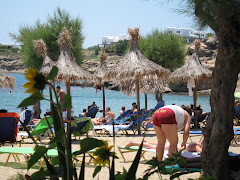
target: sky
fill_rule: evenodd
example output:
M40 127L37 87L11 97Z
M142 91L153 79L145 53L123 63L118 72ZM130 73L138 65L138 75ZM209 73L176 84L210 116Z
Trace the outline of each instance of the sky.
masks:
M160 3L156 0L10 0L6 1L2 0L0 2L0 43L5 43L18 44L9 37L9 33L14 33L18 34L19 27L24 25L29 26L33 26L38 19L42 23L46 22L48 15L52 16L54 11L58 7L67 11L73 17L81 17L83 24L83 33L85 37L83 47L85 48L99 44L101 44L102 36L117 36L121 34L126 34L129 27L133 28L138 27L140 28L140 35L144 35L151 32L153 29L166 30L167 27L172 27L191 28L195 30L192 22L192 18L174 12L173 9L178 7L177 0L173 1L170 3Z

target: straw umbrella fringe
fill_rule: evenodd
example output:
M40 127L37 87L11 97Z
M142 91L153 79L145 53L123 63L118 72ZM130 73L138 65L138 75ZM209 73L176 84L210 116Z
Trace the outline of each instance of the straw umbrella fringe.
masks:
M96 81L97 85L101 85L102 86L103 98L103 117L105 117L105 90L103 77L106 75L108 69L105 62L107 57L103 50L102 52L101 50L100 57L100 63L95 72L93 75L96 79Z
M138 45L139 41L139 28L131 29L130 27L128 31L131 36L130 46L131 46L129 51L123 58L119 63L110 70L108 72L105 77L107 80L114 79L117 81L120 81L127 78L131 78L135 79L136 85L137 102L138 114L137 118L138 120L138 131L139 135L141 133L140 128L140 110L139 89L139 83L144 76L146 76L157 75L160 79L163 78L167 78L170 73L170 71L153 62L149 60L143 55L139 49Z
M168 90L168 88L167 90L168 85L166 80L159 80L156 75L151 78L143 77L143 79L139 82L140 88L140 90L139 88L140 93L156 93L156 91L163 93L164 92ZM120 86L120 90L124 93L130 96L131 95L136 91L136 84L134 79L126 79L122 81L121 80L119 84Z
M7 75L3 73L0 73L0 88L9 87L7 88L14 89L15 85L15 77L13 76Z
M151 93L156 94L156 92L160 92L161 93L165 92L169 90L168 85L166 80L159 80L159 79L155 74L154 76L148 77L143 77L143 78L139 83L140 89L140 93L144 93L145 95L145 110L147 110L147 93ZM134 79L127 79L123 81L120 81L120 89L121 91L129 96L133 94L136 90L136 84Z

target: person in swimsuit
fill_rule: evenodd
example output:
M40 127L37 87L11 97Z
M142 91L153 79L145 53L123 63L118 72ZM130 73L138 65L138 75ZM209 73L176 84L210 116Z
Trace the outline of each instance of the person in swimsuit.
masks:
M181 147L186 148L186 143L189 136L189 132L191 123L191 117L190 115L192 114L191 109L184 106L182 107L175 105L166 105L168 106L164 106L156 111L153 115L151 119L148 123L148 124L152 121L157 138L158 142L157 141L156 151L157 157L159 161L162 161L164 151L164 147L167 139L170 143L169 148L169 155L171 156L172 153L176 153L177 151L178 137L178 132L179 130L183 130L183 142L181 143Z

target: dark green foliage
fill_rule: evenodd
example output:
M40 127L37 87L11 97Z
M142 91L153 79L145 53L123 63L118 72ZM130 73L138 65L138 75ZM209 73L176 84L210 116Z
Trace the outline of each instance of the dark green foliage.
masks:
M106 48L105 51L107 53L115 53L116 52L115 47L116 46L110 46Z
M119 54L125 54L127 51L129 47L129 40L119 40L115 46L116 53Z
M36 51L33 44L32 40L37 40L42 38L45 42L50 56L55 62L58 58L59 54L59 48L57 40L59 34L62 30L63 27L66 27L69 31L72 38L72 51L78 63L82 63L81 62L83 58L82 46L84 38L82 34L82 20L79 18L72 18L69 13L59 8L58 7L52 16L48 16L46 23L40 23L40 21L37 21L34 26L29 26L25 25L20 27L18 34L14 34L10 33L10 35L13 39L22 44L21 52L24 57L24 64L29 67L40 69L43 59Z
M97 56L98 55L100 50L101 50L101 48L97 46L95 49L95 55Z
M186 55L185 43L184 42L183 38L177 35L170 34L166 32L160 32L158 29L154 30L150 33L140 39L140 46L139 44L140 49L145 56L150 60L162 66L167 69L174 70L179 67L184 63L184 59Z

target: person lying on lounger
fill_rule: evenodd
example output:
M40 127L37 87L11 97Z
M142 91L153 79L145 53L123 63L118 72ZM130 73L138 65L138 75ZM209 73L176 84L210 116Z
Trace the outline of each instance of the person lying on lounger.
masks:
M106 111L105 117L101 116L100 118L93 118L92 121L94 124L95 125L101 125L105 123L110 123L111 118L112 119L115 119L115 115L114 112L111 111L110 107L108 107L107 106Z
M190 152L202 152L202 143L189 143L191 144L187 144L186 147L185 151ZM157 143L145 141L143 143L143 148L152 149L156 149L157 145ZM130 141L125 147L126 148L128 148L132 146L140 146L141 144L141 142ZM168 151L169 149L170 144L168 143L166 143L164 147L164 150ZM178 151L182 150L183 148L180 143L178 143L177 148Z
M186 162L186 164L179 164L179 167L184 168L202 168L201 157L193 157L189 158L182 156L182 157ZM204 143L189 143L191 144L186 144L186 149L183 151L190 152L197 152L201 153L202 151L202 144ZM143 143L143 148L152 149L156 149L157 145L157 143L145 141ZM132 146L140 146L141 144L141 142L137 142L131 141L124 147L127 148L128 148ZM170 144L168 143L166 143L164 149L164 151L168 151L170 146ZM177 146L177 151L179 151L183 149L183 148L179 142Z

